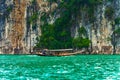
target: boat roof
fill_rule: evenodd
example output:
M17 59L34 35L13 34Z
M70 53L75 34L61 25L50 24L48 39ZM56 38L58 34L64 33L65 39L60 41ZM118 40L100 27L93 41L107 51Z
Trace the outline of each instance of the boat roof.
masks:
M53 51L51 52L58 51L72 51L74 49L57 49L53 50L46 50L49 51Z

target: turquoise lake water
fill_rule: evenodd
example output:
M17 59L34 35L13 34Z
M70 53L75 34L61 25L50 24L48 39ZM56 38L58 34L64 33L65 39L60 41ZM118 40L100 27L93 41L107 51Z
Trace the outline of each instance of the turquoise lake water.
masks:
M120 80L120 55L80 55L72 56L56 57L34 56L36 55L0 55L0 80L37 80Z

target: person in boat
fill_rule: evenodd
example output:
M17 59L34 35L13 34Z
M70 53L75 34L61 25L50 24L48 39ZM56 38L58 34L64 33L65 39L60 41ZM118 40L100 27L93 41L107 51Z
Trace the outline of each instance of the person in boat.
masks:
M42 52L43 56L44 55L46 54L46 50L45 48Z

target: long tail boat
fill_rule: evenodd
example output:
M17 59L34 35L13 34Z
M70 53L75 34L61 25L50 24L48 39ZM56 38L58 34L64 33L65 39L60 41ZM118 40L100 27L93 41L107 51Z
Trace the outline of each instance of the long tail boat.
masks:
M74 50L72 49L58 49L54 50L45 50L45 53L44 51L36 55L43 56L67 56L79 54L79 52L74 52ZM44 52L44 53L43 54L43 52Z

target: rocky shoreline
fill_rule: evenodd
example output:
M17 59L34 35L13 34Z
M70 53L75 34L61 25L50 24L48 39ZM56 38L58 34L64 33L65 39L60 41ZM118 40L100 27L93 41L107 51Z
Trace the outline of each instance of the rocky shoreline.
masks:
M53 55L65 55L80 54L120 54L120 46L119 48L117 47L115 51L115 53L113 53L114 51L112 46L103 46L100 48L96 47L98 46L93 46L91 51L90 49L84 49L86 48L78 50L70 49L62 49L48 50L48 54L49 53ZM1 50L0 54L17 54L21 55L26 54L24 55L28 54L32 55L30 54L36 54L34 55L38 54L41 54L42 52L43 51L39 48L35 48L37 49L33 49L30 53L29 51L26 52L21 49L17 50L9 49L11 50L7 49L2 49L2 52Z

